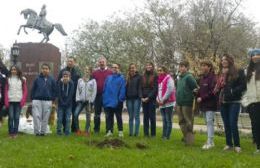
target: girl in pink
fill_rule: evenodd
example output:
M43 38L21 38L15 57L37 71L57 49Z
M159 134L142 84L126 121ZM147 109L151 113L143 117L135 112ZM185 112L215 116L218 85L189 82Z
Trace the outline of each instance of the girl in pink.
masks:
M162 117L163 125L163 133L162 138L165 139L170 139L170 137L172 129L172 125L173 109L175 105L175 90L174 81L173 79L168 72L167 68L163 66L162 66L157 69L158 73L158 89L157 102L159 105Z
M21 109L25 104L27 96L27 90L26 81L24 77L22 77L22 73L18 67L14 65L10 68L10 70L9 75L6 81L5 90L5 104L6 108L9 108L9 113L8 124L9 134L11 138L16 138L18 132L19 120Z

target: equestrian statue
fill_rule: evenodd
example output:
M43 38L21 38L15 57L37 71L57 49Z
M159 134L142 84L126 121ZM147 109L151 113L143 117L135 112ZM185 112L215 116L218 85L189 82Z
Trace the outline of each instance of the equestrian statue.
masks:
M42 33L44 37L41 42L46 42L46 44L49 40L49 36L52 32L54 29L54 28L58 30L62 35L67 36L67 34L63 28L61 24L57 23L54 24L46 20L46 16L47 12L46 9L46 5L43 5L39 14L39 16L34 10L30 9L26 9L21 11L21 16L22 14L24 15L24 19L28 20L27 21L25 25L21 25L17 33L19 36L21 28L24 28L24 31L27 35L28 33L25 28L28 28L35 29L39 30L39 33Z

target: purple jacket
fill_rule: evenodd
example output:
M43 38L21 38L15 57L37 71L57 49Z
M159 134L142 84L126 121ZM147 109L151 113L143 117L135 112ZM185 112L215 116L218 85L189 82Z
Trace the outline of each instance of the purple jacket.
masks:
M214 94L213 91L215 87L216 83L216 79L217 79L215 74L214 73L210 73L206 75L204 75L202 76L199 81L199 86L200 88L198 93L198 97L201 97L202 100L200 104L200 110L204 112L207 111L216 111L217 109L217 98Z

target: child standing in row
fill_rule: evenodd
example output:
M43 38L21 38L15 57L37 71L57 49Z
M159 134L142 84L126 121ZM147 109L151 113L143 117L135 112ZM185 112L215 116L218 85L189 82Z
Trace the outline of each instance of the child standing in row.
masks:
M90 71L88 67L86 67L84 77L79 79L78 82L76 93L76 98L77 106L74 115L74 121L77 135L79 135L81 134L79 126L79 118L78 120L79 115L85 106L86 112L86 128L85 126L86 135L87 137L90 133L90 129L91 115L91 103L93 103L96 97L97 91L97 86L96 81L95 79L91 79L90 75Z
M215 75L212 63L209 61L202 61L201 63L201 67L202 75L199 81L199 89L197 97L197 101L199 104L199 108L200 110L204 115L207 127L207 134L208 138L206 143L202 146L202 149L206 150L211 148L214 147L214 139L213 141L214 135L214 118L215 112L217 109L217 98L214 93L214 89L216 84L216 75Z
M140 74L138 72L135 63L134 65L133 63L129 65L127 80L126 90L127 108L129 115L129 136L137 136L139 135L140 119L140 110L141 104L142 90L142 78Z
M21 109L25 104L27 96L27 90L26 79L22 76L22 72L20 70L17 66L13 65L10 69L10 73L9 71L10 76L8 76L5 87L5 104L6 108L9 108L9 115L8 122L9 136L16 139L18 132L19 121Z
M194 140L193 129L193 125L194 117L192 109L194 97L194 93L195 93L198 87L196 82L193 76L189 71L189 63L186 61L181 61L179 65L179 72L180 74L177 83L176 101L177 105L177 111L179 120L179 124L182 132L183 134L183 140L185 144L189 145L193 144Z
M173 108L175 105L175 90L174 81L173 79L168 72L168 70L166 67L162 66L160 67L159 67L157 71L158 73L158 90L157 101L159 105L162 117L163 123L163 133L162 138L167 140L171 138L170 137L172 129L172 122L173 112Z
M54 79L50 74L50 66L45 63L41 65L41 72L39 76L34 80L31 92L32 106L32 111L34 127L34 132L36 136L42 136L46 135L47 131L47 126L51 110L52 104L55 100L56 96L56 83Z
M156 98L158 87L158 79L157 74L153 71L155 71L154 64L150 62L146 64L145 69L145 70L142 81L142 97L141 102L142 100L143 114L143 118L144 136L146 137L150 137L148 136L155 137L156 135ZM151 130L149 135L149 129Z
M58 83L58 101L57 128L57 133L58 135L62 135L62 130L63 118L65 119L65 123L64 130L65 135L69 135L70 133L70 119L72 111L72 106L74 90L74 85L70 77L70 72L68 71L63 71L62 77L60 81Z
M229 55L224 55L221 60L219 72L219 75L216 86L214 90L215 93L219 92L219 96L220 110L222 118L224 124L226 140L226 146L222 149L225 151L234 149L237 153L241 152L239 132L238 129L238 120L241 104L241 98L243 93L246 89L246 80L245 76L244 71L236 68L233 57Z
M115 114L116 115L119 137L123 137L123 126L122 115L123 103L125 99L126 83L124 77L120 72L120 65L118 64L113 64L112 66L112 70L113 74L107 77L105 81L103 95L103 105L108 116L108 131L106 135L108 137L113 135L114 115Z
M253 154L260 154L260 49L254 49L250 54L250 61L249 65L247 69L247 77L246 75L247 81L247 90L244 95L242 101L243 106L247 107L251 121L253 138L254 142L256 145L256 150Z

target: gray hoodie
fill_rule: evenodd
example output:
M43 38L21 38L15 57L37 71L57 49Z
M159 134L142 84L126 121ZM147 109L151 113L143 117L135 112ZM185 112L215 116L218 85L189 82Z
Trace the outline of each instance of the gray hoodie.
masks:
M97 87L96 80L94 79L89 80L85 81L83 80L85 79L81 78L78 81L78 83L76 93L76 102L80 101L85 102L89 102L93 103L96 97L97 91Z

